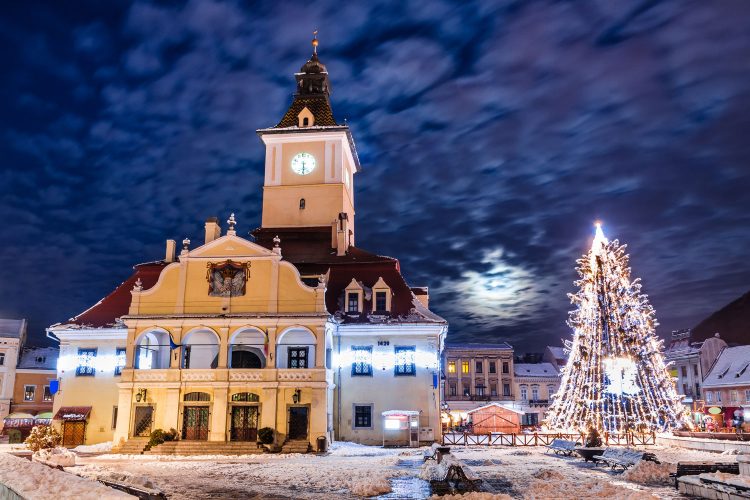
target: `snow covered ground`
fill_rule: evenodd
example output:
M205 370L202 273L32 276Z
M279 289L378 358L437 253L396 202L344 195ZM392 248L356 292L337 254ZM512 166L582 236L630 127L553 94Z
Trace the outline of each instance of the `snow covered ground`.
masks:
M161 490L174 499L191 499L233 497L258 498L294 498L309 499L350 498L391 493L388 498L423 498L428 496L420 479L422 450L408 449L387 449L344 443L335 443L329 455L269 455L186 457L135 455L79 456L76 467L66 469L87 477L119 477L121 481ZM545 453L544 447L452 447L455 456L464 462L496 492L497 496L473 495L477 498L602 498L614 499L681 498L667 480L677 461L695 460L734 461L734 456L689 450L646 447L665 464L660 466L649 463L625 474L589 464L576 457L562 457ZM407 493L391 492L391 484L405 485Z

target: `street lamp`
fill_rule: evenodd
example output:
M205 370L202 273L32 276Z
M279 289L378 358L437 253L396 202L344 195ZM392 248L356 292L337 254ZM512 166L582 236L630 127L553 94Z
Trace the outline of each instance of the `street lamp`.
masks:
M140 403L143 399L144 403L146 400L147 390L145 389L141 389L136 393L135 398L137 403Z
M301 391L298 387L294 392L292 397L293 401L294 404L298 404L300 400L301 396Z

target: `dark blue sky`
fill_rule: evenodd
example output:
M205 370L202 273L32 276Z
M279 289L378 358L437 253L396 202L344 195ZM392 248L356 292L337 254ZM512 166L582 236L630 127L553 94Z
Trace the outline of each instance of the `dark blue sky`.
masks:
M320 58L330 69L334 114L351 125L365 171L356 176L357 246L399 258L411 284L431 286L432 308L451 322L450 340L508 340L520 350L537 350L571 336L565 325L576 259L589 245L594 219L603 219L608 236L628 243L634 274L641 277L662 324L660 333L689 326L750 288L750 1L734 1L404 2L214 2L3 2L0 20L0 135L0 316L30 317L33 335L40 339L44 326L70 317L89 307L130 274L132 264L162 258L165 238L201 240L205 217L236 212L242 234L259 225L264 150L254 130L276 124L289 104L294 87L293 75L310 55L311 30L320 29Z

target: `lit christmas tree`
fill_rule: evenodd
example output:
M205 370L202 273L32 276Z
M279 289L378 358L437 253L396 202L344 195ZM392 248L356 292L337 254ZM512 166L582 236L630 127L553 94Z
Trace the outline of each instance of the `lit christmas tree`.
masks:
M591 251L578 261L579 280L575 283L579 291L569 296L576 309L571 311L568 324L574 331L574 340L566 345L570 352L568 362L563 370L560 388L555 397L546 421L549 428L584 430L590 427L606 432L647 431L659 431L674 427L682 413L680 401L660 350L662 342L655 335L656 320L654 311L645 295L640 293L641 287L638 279L631 282L625 246L616 241L608 242L598 223Z

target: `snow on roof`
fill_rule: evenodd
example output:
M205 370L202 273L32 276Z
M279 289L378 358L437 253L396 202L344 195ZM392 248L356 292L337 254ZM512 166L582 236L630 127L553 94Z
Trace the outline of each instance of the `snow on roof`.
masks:
M501 342L497 343L454 343L446 344L446 349L465 349L469 350L476 349L514 349L511 345L506 342Z
M566 359L567 355L565 354L564 349L563 347L551 346L547 346L547 348L553 355L556 359Z
M381 415L385 417L390 416L412 416L419 415L421 411L409 410L389 410L381 413Z
M25 332L26 328L26 319L21 319L17 320L15 319L0 319L0 337L21 338Z
M18 366L18 368L25 369L44 369L55 370L57 366L57 361L59 354L59 349L55 347L40 347L38 348L27 348L23 350Z
M468 411L467 410L467 415L478 411L484 409L491 407L498 407L508 411L514 412L522 415L526 413L524 411L520 411L510 407L505 406L496 402L492 402L488 404Z
M730 347L723 349L703 383L704 388L720 386L727 386L746 385L750 384L750 345L743 345L745 346Z
M558 375L557 371L551 363L514 363L514 373L515 377L522 376L554 377Z

